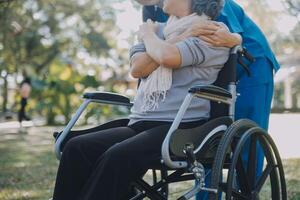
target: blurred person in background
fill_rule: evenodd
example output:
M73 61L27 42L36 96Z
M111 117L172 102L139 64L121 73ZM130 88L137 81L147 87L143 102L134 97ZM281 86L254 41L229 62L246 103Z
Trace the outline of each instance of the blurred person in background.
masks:
M28 121L31 120L26 113L26 110L27 102L31 92L31 81L29 77L27 75L26 71L24 71L23 74L24 79L23 80L20 85L20 94L21 98L20 105L20 109L18 113L18 120L20 124L20 127L22 127L22 121L24 120Z

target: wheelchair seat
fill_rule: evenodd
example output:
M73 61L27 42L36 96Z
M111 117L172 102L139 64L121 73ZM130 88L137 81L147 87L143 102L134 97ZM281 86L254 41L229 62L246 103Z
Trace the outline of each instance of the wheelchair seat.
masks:
M224 132L233 122L231 118L227 117L221 117L214 119L210 120L201 126L190 129L177 129L173 135L170 141L170 149L172 154L178 158L185 158L186 156L182 150L183 150L186 144L192 144L195 149L196 158L200 160L204 160L209 157L213 157L215 153L220 140Z
M186 144L192 144L195 148L195 154L198 162L200 162L205 166L209 166L211 165L217 150L220 141L224 133L227 129L233 122L232 118L226 117L221 117L209 120L203 124L199 126L193 128L187 129L177 129L172 136L170 141L170 145L171 159L175 161L186 161L186 155L183 151ZM160 162L162 158L160 156L153 164L148 167L156 170L174 170L174 169L166 166Z

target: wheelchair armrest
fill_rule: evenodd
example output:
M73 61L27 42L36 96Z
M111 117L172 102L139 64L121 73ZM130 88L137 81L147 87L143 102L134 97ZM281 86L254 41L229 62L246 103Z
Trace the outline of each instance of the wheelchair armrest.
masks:
M196 85L192 87L191 87L188 92L195 95L195 96L206 99L218 102L227 103L225 104L230 104L232 99L232 94L228 91L220 87L219 87L212 85Z
M83 94L83 98L86 99L92 100L92 101L101 103L117 105L122 105L130 107L133 105L128 97L116 93L106 92L100 92L94 91L96 92L88 92Z
M63 131L57 139L55 145L55 150L56 156L59 160L61 156L61 147L65 139L78 119L89 103L93 102L98 103L114 105L118 105L130 107L134 104L125 96L114 93L106 92L88 92L83 95L84 101L77 110ZM57 135L59 134L54 134Z

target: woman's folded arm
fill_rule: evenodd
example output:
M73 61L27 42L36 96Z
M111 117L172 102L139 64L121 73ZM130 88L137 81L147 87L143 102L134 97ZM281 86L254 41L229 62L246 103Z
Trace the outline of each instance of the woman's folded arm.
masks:
M146 52L146 48L144 44L140 43L140 44L133 46L130 51L130 64L131 68L130 71L131 75L135 78L142 78L147 76L157 69L160 65L168 64L164 67L168 67L169 59L174 63L173 58L172 51L169 51L167 47L164 51L165 53L166 51L168 55L161 55L165 57L164 58L160 58L161 62L157 62L156 60L152 58L148 52ZM164 41L166 43L171 45L176 48L175 44L180 41L181 41L185 38L181 37L180 35Z
M156 34L152 32L148 32L143 36L143 40L146 48L146 51L151 58L160 65L169 68L176 68L180 67L181 61L180 54L178 49L175 44L171 44L168 42L160 39Z
M142 78L147 76L157 69L159 66L159 64L154 61L146 52L138 52L131 57L130 62L131 67L130 70L130 74L135 78Z

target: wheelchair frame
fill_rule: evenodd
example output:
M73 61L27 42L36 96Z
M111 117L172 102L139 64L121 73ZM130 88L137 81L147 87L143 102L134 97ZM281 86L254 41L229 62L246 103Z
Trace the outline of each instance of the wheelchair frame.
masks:
M153 174L154 181L154 185L150 185L142 179L136 180L133 184L139 192L129 200L137 200L147 197L154 200L160 200L167 199L168 193L168 184L176 182L191 180L196 180L195 186L189 191L180 197L179 200L189 199L196 195L199 191L206 191L210 192L210 199L219 199L218 193L225 191L226 195L226 199L258 199L258 195L259 191L256 191L256 184L260 190L267 177L270 175L272 182L272 199L287 199L286 187L283 168L278 151L271 137L263 130L250 120L239 120L234 122L235 103L237 98L236 87L236 74L235 69L240 56L250 57L241 46L237 46L231 49L230 56L226 64L225 70L227 89L212 85L198 85L191 87L180 108L163 142L161 150L162 157L161 162L166 168L176 170L168 176L167 169L161 169L161 180L157 182L156 173ZM228 105L228 116L233 122L229 125L220 124L216 127L209 131L198 147L194 150L193 144L186 144L183 149L186 159L182 161L175 161L171 159L170 143L191 101L195 97L202 98L210 101ZM56 136L55 152L57 159L60 159L62 147L61 146L85 108L92 102L104 104L118 105L130 107L134 104L126 97L118 94L105 92L93 92L83 94L84 101L63 131ZM208 142L217 135L221 136L213 162L201 163L196 156ZM256 183L255 177L256 153L256 146L259 141L264 148L264 152L266 156L267 166L263 173L261 182ZM250 144L252 153L249 153L249 158L255 161L249 161L246 175L244 166L241 163L241 152L246 140L251 140ZM204 165L210 166L212 173L211 184L209 188L205 186L205 172ZM229 168L227 183L224 183L221 178L223 168ZM234 179L238 179L240 190L234 190ZM228 155L230 155L231 164L227 162L228 160ZM253 176L248 180L247 175Z

